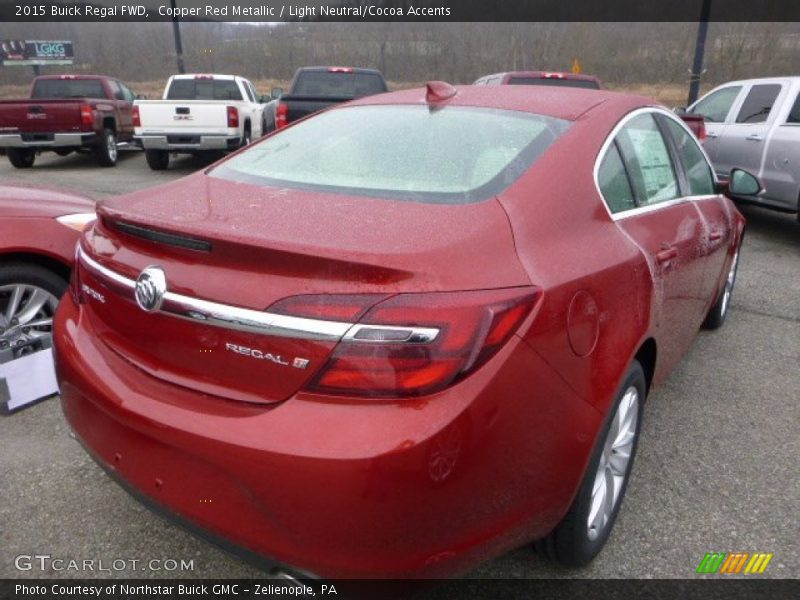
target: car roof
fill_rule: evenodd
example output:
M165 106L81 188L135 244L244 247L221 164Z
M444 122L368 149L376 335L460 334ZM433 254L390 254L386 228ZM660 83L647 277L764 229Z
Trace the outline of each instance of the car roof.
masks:
M781 83L796 83L800 82L800 76L773 76L775 77L756 78L740 80L730 81L720 84L714 88L735 85L760 84Z
M301 67L297 69L296 73L309 71L328 72L332 70L340 70L345 69L349 72L357 73L381 75L381 71L376 69L357 67L341 66L331 65L329 66L311 66Z
M605 112L621 115L640 107L660 105L651 98L602 90L594 90L559 87L537 87L534 94L529 86L454 86L457 93L447 100L431 104L440 107L453 106L476 107L523 111L568 120L576 120L583 115L601 109ZM425 87L412 89L365 97L349 103L351 105L412 105L427 104Z

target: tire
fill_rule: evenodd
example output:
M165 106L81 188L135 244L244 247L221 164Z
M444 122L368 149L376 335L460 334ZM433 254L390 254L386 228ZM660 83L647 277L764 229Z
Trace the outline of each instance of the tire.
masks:
M250 144L252 140L252 136L250 127L249 123L244 126L242 139L239 148L243 148Z
M116 165L118 156L118 151L115 131L107 128L103 130L100 140L94 148L94 154L99 165L106 167L112 167Z
M153 170L159 171L167 169L169 164L170 159L169 152L164 150L155 150L149 149L145 151L145 156L148 166Z
M20 169L32 167L35 161L36 154L34 149L9 148L7 152L10 163L16 168Z
M64 157L67 156L72 153L73 150L68 148L67 149L61 148L62 149L58 149L54 150L55 154L56 154L60 157Z
M610 534L621 506L630 476L641 431L642 409L646 394L646 382L644 372L638 361L634 361L628 369L611 408L574 501L567 514L558 526L545 538L536 543L536 549L551 560L570 566L582 566L588 564L603 548ZM608 491L608 485L612 485L614 490L609 507L600 500L608 495L596 498L602 488ZM619 483L613 478L617 474L622 474L622 479ZM616 457L616 462L606 460L609 456ZM621 428L628 433L619 438ZM602 485L593 496L593 490L598 487L598 481ZM593 500L598 500L593 510ZM598 519L590 520L596 514ZM624 459L625 452L629 458Z
M702 325L703 329L714 330L720 328L724 323L729 310L730 301L735 283L739 259L740 247L737 247L733 257L729 271L722 291L710 309Z
M52 318L59 299L67 289L67 282L59 275L38 265L20 262L0 263L0 353L12 351L15 357L33 350L36 345L50 348L52 337ZM14 301L16 291L16 308L8 319L7 314L10 303ZM19 344L19 350L13 350Z
M262 137L266 136L268 132L267 130L267 126L266 119L262 119L261 132L261 137Z

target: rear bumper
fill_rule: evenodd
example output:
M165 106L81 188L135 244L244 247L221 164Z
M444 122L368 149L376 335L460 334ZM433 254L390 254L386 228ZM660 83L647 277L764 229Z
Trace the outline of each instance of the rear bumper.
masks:
M73 430L98 461L138 496L227 543L323 577L437 577L459 573L512 548L546 534L566 512L586 464L600 420L598 413L574 394L526 344L515 338L478 372L446 392L402 403L322 398L300 393L280 405L256 405L219 399L152 378L112 352L91 325L91 317L67 294L58 308L54 340L64 413Z
M94 145L98 139L94 132L82 133L78 132L62 133L54 133L42 132L34 134L0 134L0 147L5 148L32 148L39 149L73 147L78 147Z
M231 150L237 148L240 144L240 136L191 134L177 134L173 135L145 135L135 136L136 143L146 150L164 150L172 152L187 152L221 150Z

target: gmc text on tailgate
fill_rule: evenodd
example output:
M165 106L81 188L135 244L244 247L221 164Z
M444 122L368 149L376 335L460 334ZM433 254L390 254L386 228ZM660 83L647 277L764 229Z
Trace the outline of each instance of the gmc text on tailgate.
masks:
M114 78L92 75L54 75L34 78L29 99L16 99L0 101L0 149L4 150L13 166L17 168L28 168L33 166L37 153L52 150L62 157L74 152L92 151L101 166L113 166L117 163L118 146L133 141L133 123L132 114L134 95L126 85Z

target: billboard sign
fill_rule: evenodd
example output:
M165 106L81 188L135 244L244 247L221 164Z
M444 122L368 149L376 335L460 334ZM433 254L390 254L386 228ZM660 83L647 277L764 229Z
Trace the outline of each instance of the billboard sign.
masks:
M58 65L71 65L74 60L73 45L72 41L31 40L0 40L0 63L5 66Z

